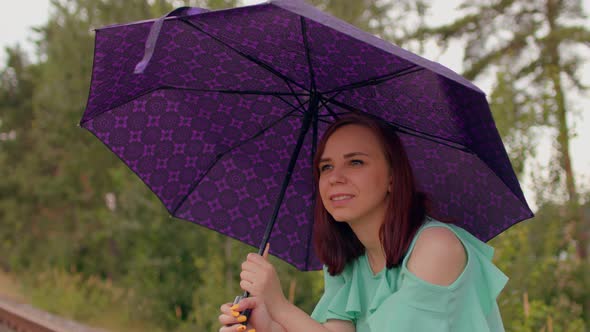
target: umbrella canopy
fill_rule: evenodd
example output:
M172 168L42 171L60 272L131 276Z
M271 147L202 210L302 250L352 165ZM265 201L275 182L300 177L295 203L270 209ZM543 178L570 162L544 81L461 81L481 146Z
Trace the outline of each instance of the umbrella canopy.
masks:
M421 191L430 195L435 215L451 219L483 241L487 241L512 225L533 215L526 202L495 125L484 93L467 80L448 69L391 44L324 13L301 1L277 0L263 4L218 11L180 10L165 18L97 29L93 72L88 103L80 125L93 133L148 185L172 215L204 226L254 246L263 246L270 236L274 254L302 270L318 269L322 266L311 249L313 189L311 164L318 138L332 121L349 112L364 113L385 120L397 129L406 148Z

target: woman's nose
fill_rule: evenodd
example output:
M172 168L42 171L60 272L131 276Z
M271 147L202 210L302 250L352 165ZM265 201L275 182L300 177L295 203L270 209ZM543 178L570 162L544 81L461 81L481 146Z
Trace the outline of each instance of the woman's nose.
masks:
M338 168L335 168L330 172L329 177L329 183L331 184L344 183L346 182L346 178L344 173Z

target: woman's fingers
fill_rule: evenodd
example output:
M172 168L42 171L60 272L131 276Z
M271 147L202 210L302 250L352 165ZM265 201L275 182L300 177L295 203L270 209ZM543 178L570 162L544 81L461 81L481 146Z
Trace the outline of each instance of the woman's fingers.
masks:
M269 272L274 269L273 265L265 258L255 253L251 253L247 255L247 259L241 264L242 271L257 272Z
M221 305L220 310L222 313L226 314L230 314L231 310L232 309L230 309L233 304L231 303L225 303Z
M251 282L246 280L241 280L239 284L241 289L248 292L253 295L257 296L259 294L254 294L257 293L254 288L254 283Z
M245 326L240 324L235 324L237 325L225 326L221 328L220 328L219 332L245 332L254 331L254 330Z
M235 308L233 303L224 303L220 308L220 312L221 310L222 314L227 315L231 317L238 317L239 311L231 308Z
M259 265L269 265L268 257L269 253L268 252L269 248L268 245L263 253L263 255L259 255L258 253L249 253L247 256L247 261L249 261L255 263Z
M241 280L245 280L251 282L253 282L255 279L256 274L255 272L247 271L243 270L240 274L240 276Z
M254 272L258 270L259 268L258 264L256 264L250 261L251 260L245 260L241 265L242 271L247 271Z
M222 305L220 309L222 313L218 318L218 321L223 325L232 325L242 323L248 319L243 315L239 312L245 310L245 309L236 310L238 309L232 303L227 303Z
M270 248L270 244L267 243L264 251L262 256L256 253L249 253L246 260L242 264L242 270L255 271L261 268L268 268L272 266L268 261L268 257Z
M238 304L234 304L228 303L222 305L220 309L223 314L219 316L219 320L222 325L219 331L222 332L255 332L254 328L250 326L246 327L245 325L240 324L240 322L245 321L245 316L241 315L240 313L247 309L253 309L257 307L258 303L258 299L252 297L241 300ZM237 317L235 317L235 313L239 313Z
M244 298L240 300L238 304L234 305L233 305L231 309L237 311L243 311L247 309L252 309L256 308L258 302L257 298L253 297L247 297L249 298Z
M218 317L218 319L219 323L224 326L234 325L235 324L239 324L235 317L224 314L223 314Z
M268 263L268 261L261 256L256 253L249 253L247 256L246 260L242 263L242 269L251 270L253 271L265 266L270 263Z

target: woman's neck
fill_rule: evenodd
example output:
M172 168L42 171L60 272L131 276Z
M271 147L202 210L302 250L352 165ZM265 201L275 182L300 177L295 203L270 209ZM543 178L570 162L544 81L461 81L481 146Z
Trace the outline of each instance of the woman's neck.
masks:
M384 268L386 264L386 259L384 249L383 249L379 235L379 229L381 224L364 222L365 223L350 223L350 226L359 240L365 248L365 253L366 255L373 273L376 274Z

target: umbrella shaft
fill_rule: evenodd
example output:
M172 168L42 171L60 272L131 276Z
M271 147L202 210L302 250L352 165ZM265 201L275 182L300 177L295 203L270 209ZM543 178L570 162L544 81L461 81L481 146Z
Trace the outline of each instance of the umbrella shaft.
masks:
M319 99L319 95L316 93L312 93L308 110L304 114L303 121L296 146L292 154L285 177L284 177L282 185L270 223L267 226L266 230L259 248L259 254L262 255L268 242L277 217L287 188L300 151L306 134L309 129L312 122L312 115L318 111Z
M317 113L320 99L318 93L313 93L312 92L308 110L304 114L302 125L296 146L292 154L285 177L284 177L282 185L271 220L267 225L262 241L260 245L258 254L262 256L269 239L281 206L282 201L290 180L292 173L300 152L306 134L309 129L312 122L313 114ZM249 292L245 291L242 297L245 298L249 297ZM240 301L237 297L235 301Z

